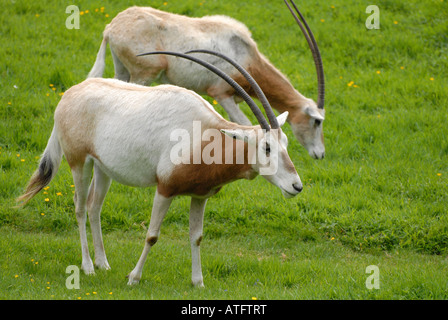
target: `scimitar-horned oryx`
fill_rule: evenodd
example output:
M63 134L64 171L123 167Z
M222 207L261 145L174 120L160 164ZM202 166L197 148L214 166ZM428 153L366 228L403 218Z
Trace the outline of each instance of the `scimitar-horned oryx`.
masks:
M80 233L82 260L81 268L88 274L94 273L94 265L89 253L86 231L86 211L90 222L95 253L95 264L98 268L109 269L102 238L100 212L112 180L126 185L141 187L157 186L154 198L150 222L143 251L135 267L128 276L128 284L138 283L141 278L143 266L150 250L158 240L162 221L174 197L184 195L191 197L190 216L190 238L192 258L192 283L197 286L203 286L199 247L202 239L204 210L208 198L216 193L226 184L239 179L253 179L258 174L279 188L286 198L295 197L302 189L302 183L287 152L287 138L280 128L286 121L287 112L276 117L268 102L262 102L270 123L264 117L257 105L235 81L217 68L195 57L178 53L182 57L200 63L227 81L251 108L260 125L254 126L241 125L225 120L209 103L196 93L187 89L171 85L148 87L112 79L91 78L67 90L56 108L54 116L54 127L37 169L31 178L23 195L18 198L19 205L24 205L49 183L57 173L63 154L70 166L75 186L75 211ZM173 138L173 132L182 133Z
M229 115L231 121L250 126L250 122L238 105L240 99L235 90L222 79L189 62L166 56L136 57L140 53L150 51L164 51L185 52L199 48L219 52L233 59L245 68L259 84L273 107L281 113L288 111L288 121L296 138L306 149L312 158L323 159L325 152L323 130L325 89L323 67L320 52L312 32L296 5L291 1L298 15L294 13L289 3L285 0L287 6L305 36L312 53L317 72L318 86L318 96L317 103L301 94L279 70L260 52L247 27L242 23L226 16L218 15L193 18L165 12L148 7L131 7L118 14L106 27L103 33L103 39L94 65L88 77L102 77L105 67L106 48L109 43L114 63L116 79L141 84L149 84L153 82L173 84L193 90L200 94L206 94L217 100ZM219 60L204 56L205 59L223 70L254 97L255 93L244 77L230 66Z

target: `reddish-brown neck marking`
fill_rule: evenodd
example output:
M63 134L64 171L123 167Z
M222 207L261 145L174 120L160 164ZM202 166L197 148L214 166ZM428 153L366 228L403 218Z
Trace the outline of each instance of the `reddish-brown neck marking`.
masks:
M193 155L190 160L190 164L181 164L176 166L171 174L168 178L163 180L158 177L158 185L157 189L159 193L166 197L170 197L184 194L202 196L208 196L218 192L221 187L226 184L239 179L253 179L257 174L249 163L248 148L247 143L233 139L221 133L223 143L222 156L222 160L220 164L213 163L211 164L204 164L202 157L200 164L193 164ZM241 165L237 163L237 156L238 152L244 152L244 161ZM225 155L230 153L232 151L233 158L230 164L226 164ZM201 151L211 142L202 142Z
M306 102L306 98L297 91L292 85L288 79L265 58L259 54L254 54L254 61L247 67L247 71L251 74L266 96L272 107L281 113L286 111L293 112ZM253 97L256 97L255 93L243 76L237 74L234 79Z

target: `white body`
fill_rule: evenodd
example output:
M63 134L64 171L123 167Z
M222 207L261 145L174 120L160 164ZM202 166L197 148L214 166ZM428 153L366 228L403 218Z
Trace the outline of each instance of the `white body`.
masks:
M221 131L226 144L222 148L236 150L253 144L263 160L276 161L278 165L277 172L263 177L280 188L285 197L293 197L302 190L301 181L286 151L287 140L281 129L249 135L259 127L243 126L226 121L199 95L189 90L169 85L146 87L111 79L89 79L66 91L56 109L54 129L42 157L39 168L31 179L26 192L19 200L28 201L44 187L55 175L63 154L70 166L75 184L75 209L80 231L82 254L82 269L89 274L94 273L94 267L88 251L86 232L86 210L89 214L95 251L95 266L109 270L101 235L100 212L104 199L112 180L127 185L141 187L157 185L149 227L143 252L136 267L129 275L129 285L139 281L147 254L158 239L161 224L173 198L179 195L191 195L190 222L190 236L192 255L192 280L195 285L203 286L199 247L202 237L203 215L207 198L216 193L225 184L241 178L252 179L267 165L248 151L244 163L240 164L173 164L170 160L170 153L176 142L169 138L174 129L181 129L190 133L193 139L193 121L201 121L202 130L213 129ZM207 143L195 144L192 140L193 150L206 147ZM286 120L287 113L277 117L281 126ZM268 144L279 152L265 153ZM256 160L249 165L249 159ZM94 175L90 184L93 167Z
M251 73L266 95L272 106L280 112L288 111L289 115L288 120L297 139L308 151L312 157L320 159L324 157L325 149L323 141L322 122L325 116L324 110L317 108L316 103L300 94L282 73L278 70L259 52L250 32L244 24L226 16L208 16L200 18L191 18L146 7L132 7L118 14L105 29L101 46L95 63L88 77L102 77L105 66L106 44L110 45L115 67L115 78L140 84L149 84L153 82L175 84L215 98L223 107L229 115L231 121L250 126L250 122L238 106L239 98L234 95L234 91L225 81L198 65L175 57L159 55L153 56L137 57L138 54L153 51L167 51L184 52L195 49L205 49L217 51L236 61ZM203 59L217 66L241 85L254 97L253 93L247 83L233 67L218 58L202 54L198 54Z

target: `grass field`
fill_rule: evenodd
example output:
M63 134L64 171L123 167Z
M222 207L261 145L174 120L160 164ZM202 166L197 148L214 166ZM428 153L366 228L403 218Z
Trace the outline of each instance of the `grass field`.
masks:
M316 77L311 55L304 39L282 1L221 1L203 0L163 1L49 1L1 0L0 25L0 216L0 299L343 299L448 299L448 185L448 2L443 0L407 1L300 1L299 5L316 36L323 58L327 86L325 132L326 156L322 161L313 160L294 138L288 124L284 130L290 139L289 153L304 184L304 191L296 198L285 200L278 189L259 177L252 181L238 181L227 186L208 202L205 215L204 238L201 247L205 289L199 290L190 285L190 258L188 234L189 198L179 198L174 201L162 227L161 237L148 258L141 283L132 287L127 286L125 276L132 270L140 255L149 219L154 189L136 189L113 183L103 207L102 222L106 251L112 271L99 271L92 277L81 275L80 289L66 289L67 266L81 264L81 254L73 201L73 183L67 163L63 160L60 170L48 189L21 210L12 208L34 170L50 135L53 124L53 112L64 91L85 79L95 59L105 25L119 12L133 4L153 7L190 16L225 14L244 22L252 32L260 50L287 76L298 90L308 97L316 98ZM67 29L65 8L71 4L78 5L82 12L79 29ZM380 9L380 30L366 30L366 6L376 4ZM380 273L380 289L366 289L366 267L376 265ZM112 59L108 52L106 77L113 77ZM243 103L242 108L251 119L249 108Z

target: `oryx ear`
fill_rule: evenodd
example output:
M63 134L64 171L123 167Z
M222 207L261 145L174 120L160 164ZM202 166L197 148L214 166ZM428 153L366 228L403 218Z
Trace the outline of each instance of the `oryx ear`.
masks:
M290 112L286 111L284 112L277 117L277 121L279 125L279 127L283 126L286 121L289 114L289 113Z
M236 130L230 129L220 129L221 132L226 135L234 139L241 140L250 143L255 143L256 141L256 136L254 131L253 130L249 130L235 129Z
M317 107L313 107L309 106L305 108L304 113L317 120L323 121L325 117L318 111Z

